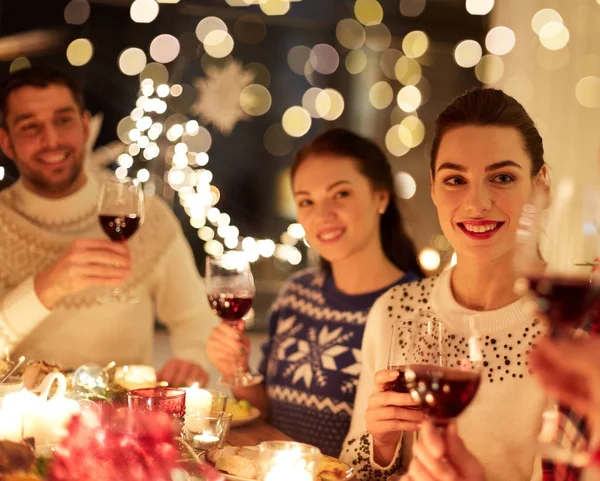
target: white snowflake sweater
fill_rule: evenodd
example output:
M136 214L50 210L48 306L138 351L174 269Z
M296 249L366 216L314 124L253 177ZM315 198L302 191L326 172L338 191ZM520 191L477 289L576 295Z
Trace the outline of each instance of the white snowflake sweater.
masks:
M525 481L541 479L541 461L536 456L536 436L539 431L545 396L530 373L527 364L527 354L541 332L541 326L528 315L524 299L500 309L476 313L476 324L481 337L484 363L483 379L476 398L457 420L459 433L468 447L485 467L488 481ZM406 470L410 459L413 434L405 433L398 447L396 457L388 467L376 465L372 456L372 437L366 432L365 415L369 397L373 390L375 373L387 367L392 322L417 309L433 309L438 317L442 319L456 335L449 349L449 354L467 349L465 317L458 314L468 312L454 300L450 285L451 269L437 277L392 288L375 303L369 315L362 346L363 365L358 387L351 427L343 448L341 458L356 468L358 480L386 479L389 474Z
M306 269L294 275L284 286L270 310L269 325L269 339L263 347L264 355L260 370L265 376L268 396L270 401L270 423L295 440L317 446L323 454L338 456L345 436L349 429L358 379L361 369L361 354L360 350L368 312L375 300L391 286L374 292L358 295L347 295L337 290L331 276L318 269ZM417 275L409 273L393 285L417 280Z

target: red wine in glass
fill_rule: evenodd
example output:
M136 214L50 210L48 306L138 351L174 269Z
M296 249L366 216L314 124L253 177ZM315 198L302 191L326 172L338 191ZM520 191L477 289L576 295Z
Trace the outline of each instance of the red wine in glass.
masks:
M410 393L409 387L406 382L405 375L407 367L405 364L400 366L389 366L388 369L397 371L400 375L394 381L390 382L386 385L386 390L395 392L400 393Z
M546 315L553 330L560 330L564 328L577 328L583 323L585 315L600 298L600 285L595 282L590 282L589 278L561 276L529 276L527 279L529 283L529 289L536 296L538 306Z
M481 378L479 372L431 365L410 365L406 370L405 376L406 384L410 390L414 401L419 402L420 407L427 415L431 417L436 425L443 426L463 412L469 405L477 393Z
M217 293L213 294L209 294L208 299L212 310L222 319L233 325L234 327L238 327L238 321L242 319L251 309L253 302L253 296L249 295L242 295L226 293Z
M99 214L99 219L102 229L111 240L116 241L124 242L132 236L138 229L140 222L139 216L135 214L123 215L115 215Z

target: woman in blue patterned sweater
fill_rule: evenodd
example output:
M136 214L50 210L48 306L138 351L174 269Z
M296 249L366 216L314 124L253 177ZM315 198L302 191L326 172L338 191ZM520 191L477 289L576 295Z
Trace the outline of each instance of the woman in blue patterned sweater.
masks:
M361 364L361 344L368 312L375 300L392 286L415 280L422 276L413 244L405 230L395 196L391 167L382 151L374 143L347 130L335 129L323 133L299 152L292 167L292 184L298 219L305 231L308 242L321 257L321 267L303 270L286 281L270 310L268 340L263 347L263 359L260 368L266 379L258 386L233 388L233 395L239 399L245 399L265 413L270 423L295 440L317 446L324 454L338 456L349 427ZM239 355L248 360L249 343L247 338L223 323L213 330L207 344L208 357L222 374L231 375Z

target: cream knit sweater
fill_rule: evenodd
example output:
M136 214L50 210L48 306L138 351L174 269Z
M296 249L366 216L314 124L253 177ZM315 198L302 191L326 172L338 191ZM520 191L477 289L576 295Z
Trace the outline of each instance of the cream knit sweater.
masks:
M113 360L120 364L144 363L151 365L155 316L169 327L173 355L206 366L205 343L210 328L218 322L209 307L203 282L198 273L191 250L183 234L180 224L170 209L160 198L147 197L145 221L128 243L133 257L133 273L122 289L140 299L134 304L116 301L102 304L95 299L109 290L105 288L92 288L65 299L50 312L39 300L33 288L33 276L53 262L68 245L78 238L106 238L99 225L96 210L99 187L99 181L89 175L84 187L68 197L56 200L39 197L29 191L19 182L0 193L0 341L11 348L14 355L24 354L27 358L58 362L66 368L75 368L84 363L93 362L103 364Z
M525 481L541 479L541 461L536 455L535 439L539 430L546 397L530 374L527 365L527 353L541 332L541 327L527 312L524 301L520 300L501 309L476 313L476 326L481 337L484 363L482 383L474 401L458 418L459 433L468 447L485 467L488 481ZM375 303L368 317L362 348L363 362L350 431L344 444L341 458L356 468L359 479L384 479L393 472L405 470L409 462L413 435L406 433L394 459L389 467L378 466L372 459L371 436L366 433L365 414L369 397L373 390L375 373L387 367L392 322L416 309L433 309L456 335L455 344L448 349L462 351L468 349L465 336L467 332L464 317L457 314L469 312L455 301L450 288L451 270L446 270L439 277L393 287Z

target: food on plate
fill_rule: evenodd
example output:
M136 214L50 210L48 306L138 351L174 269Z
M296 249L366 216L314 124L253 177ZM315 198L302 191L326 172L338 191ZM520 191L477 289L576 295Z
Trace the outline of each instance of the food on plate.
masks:
M321 481L337 481L347 479L348 466L339 460L339 459L323 455L317 467L318 475Z
M240 447L229 446L212 450L207 453L208 460L214 465L216 469L232 475L250 479L256 479L258 471L258 449L255 447Z
M216 469L231 475L252 480L257 478L259 457L258 447L254 446L241 447L229 446L225 446L227 447L214 449L207 452L206 457L209 462L214 465ZM351 472L351 468L339 459L323 455L317 467L317 481L342 481L348 479Z
M226 411L231 412L233 420L245 419L250 417L252 407L250 403L246 400L242 400L228 399L226 406Z

